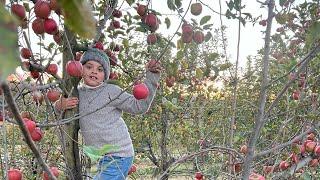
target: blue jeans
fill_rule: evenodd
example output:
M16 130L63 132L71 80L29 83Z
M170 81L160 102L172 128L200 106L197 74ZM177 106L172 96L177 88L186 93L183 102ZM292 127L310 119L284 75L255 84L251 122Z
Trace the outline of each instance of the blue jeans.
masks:
M94 176L94 180L125 180L128 175L128 172L131 167L133 163L133 157L127 157L111 156L105 155L99 162L98 167L98 171L96 175Z

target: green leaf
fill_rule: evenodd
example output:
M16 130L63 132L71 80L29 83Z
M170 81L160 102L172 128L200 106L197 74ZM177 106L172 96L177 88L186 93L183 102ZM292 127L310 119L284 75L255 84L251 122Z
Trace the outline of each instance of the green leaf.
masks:
M203 29L205 30L212 29L210 28L214 25L212 24L207 24L203 26Z
M170 19L166 17L165 19L165 23L168 30L169 28L171 24L171 23Z
M212 34L210 32L206 32L208 33L205 35L205 42L207 42L212 38Z
M279 0L279 5L281 6L285 5L283 4L288 0Z
M208 15L203 17L202 18L200 21L200 25L202 25L208 22L211 18L211 17L212 16Z
M126 0L127 3L131 6L135 1L136 0Z
M307 31L306 42L306 47L310 47L315 41L319 40L320 36L320 22L314 22L309 28Z
M182 5L181 0L175 0L175 4L177 8L180 8Z
M15 70L15 69L19 64L19 59L18 46L17 23L17 19L16 19L12 16L10 14L4 7L5 6L1 6L0 9L0 68L0 80L5 80L8 75L12 74Z
M219 71L223 71L231 67L232 67L232 63L223 63L225 64L220 64L219 67Z
M109 153L118 149L119 148L113 145L107 144L106 143L103 147L99 148L98 148L91 146L83 146L83 150L86 155L93 161L96 161L102 158L105 154Z
M59 3L62 7L65 19L65 22L70 29L81 37L84 38L88 38L90 39L95 37L96 33L96 21L93 15L93 13L90 5L87 1L83 0L60 0Z
M175 10L176 8L174 3L173 0L167 0L167 5L170 10Z

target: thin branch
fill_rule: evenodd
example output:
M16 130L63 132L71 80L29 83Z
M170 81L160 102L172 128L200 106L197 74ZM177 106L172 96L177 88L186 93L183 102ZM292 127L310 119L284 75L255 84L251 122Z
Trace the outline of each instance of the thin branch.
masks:
M44 171L46 171L51 179L56 180L57 180L50 170L48 166L45 162L41 156L41 155L34 143L23 121L19 111L16 104L13 99L9 86L4 82L2 82L1 85L2 90L5 95L5 100L6 98L7 103L13 114L13 115L17 122L27 144L37 159L37 160L42 167Z

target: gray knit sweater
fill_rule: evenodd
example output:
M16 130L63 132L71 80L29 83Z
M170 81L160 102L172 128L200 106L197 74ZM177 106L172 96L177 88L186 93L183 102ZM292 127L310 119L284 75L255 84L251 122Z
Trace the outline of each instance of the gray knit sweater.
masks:
M125 112L132 114L142 114L147 112L154 98L160 76L160 74L155 74L148 71L146 74L146 78L145 83L149 90L149 96L143 100L138 100L134 98L134 96L126 92L116 85L105 83L98 87L93 89L82 86L78 88L79 90L79 109L80 115L86 114L89 112L96 111L93 113L80 118L80 129L86 145L93 146L99 148L106 144L116 145L118 147L116 151L111 153L113 155L123 157L127 157L134 156L134 151L132 141L129 134L128 129L122 117L122 113ZM95 111L98 109L103 106L106 106L99 110Z

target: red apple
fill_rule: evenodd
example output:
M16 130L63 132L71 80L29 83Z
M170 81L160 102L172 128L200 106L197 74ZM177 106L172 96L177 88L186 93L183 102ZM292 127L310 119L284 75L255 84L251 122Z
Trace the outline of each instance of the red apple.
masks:
M48 18L46 20L45 18L44 24L44 28L45 32L52 35L57 34L58 30L57 24L56 23L54 19Z
M119 10L115 9L112 14L114 17L119 18L122 16L122 12Z
M154 28L158 26L158 22L159 23L156 15L152 13L149 13L147 16L146 14L145 21L144 20L145 24L151 28L152 27Z
M146 99L148 97L149 93L148 87L143 83L139 84L138 84L133 87L133 94L135 98L139 100L142 99Z
M192 4L191 5L191 14L196 15L194 16L200 15L202 11L202 7L201 3L194 3Z
M267 20L262 20L258 22L260 23L259 24L263 26L266 26L267 24Z
M137 168L134 164L130 167L128 174L129 175L135 172L136 172Z
M36 17L38 17L44 19L48 18L51 12L50 6L48 2L47 1L39 0L38 0L35 5L34 10L34 11L36 15Z
M203 174L200 172L196 172L195 174L195 178L198 180L202 180L203 178Z
M240 149L240 152L244 154L247 154L248 150L247 145L242 145Z
M44 27L44 20L40 18L36 18L32 23L32 28L35 34L43 34L45 32Z
M93 47L99 49L103 51L104 50L104 46L102 42L98 41L98 43L97 41Z
M188 24L189 23L184 23L182 26L182 33L185 34L191 34L192 36L193 32L193 28L192 25Z
M34 70L35 71L30 71L30 74L33 79L38 79L40 77L40 73L39 72Z
M193 39L197 44L201 44L204 40L204 35L201 31L197 31L196 32L195 31L193 35Z
M66 64L66 70L69 75L75 77L81 77L83 68L81 63L79 61L71 60Z
M36 127L30 134L31 137L33 141L40 141L42 139L43 135L43 133L39 127Z
M22 172L18 169L10 169L8 172L8 180L22 180Z
M255 173L251 173L249 177L249 180L265 180L265 177L259 174Z
M263 166L263 170L265 174L268 174L273 172L274 170L274 166Z
M27 118L23 118L23 120L24 124L28 131L30 133L34 131L36 127L36 123L33 121Z
M278 27L276 30L276 31L281 33L284 32L284 28L282 27Z
M312 167L316 167L320 164L319 163L318 159L313 159L309 162L309 166Z
M295 164L297 164L299 162L299 158L298 157L295 153L291 153L290 156L291 161Z
M317 145L314 149L314 154L318 156L320 155L320 145Z
M184 43L188 43L192 42L193 38L192 33L191 35L189 34L184 34L183 32L182 36L182 40Z
M281 161L279 165L279 167L281 170L285 170L291 165L289 163L285 161Z
M53 102L57 101L60 97L61 94L59 90L55 89L50 89L47 93L46 95L49 100L49 101Z
M297 90L295 90L292 94L292 98L295 100L299 100L300 96L300 92Z
M234 171L237 173L241 172L242 168L240 163L236 163L235 165L234 163Z
M154 33L152 33L148 35L147 38L147 43L150 45L152 45L156 43L157 41L157 35Z
M60 176L59 175L59 169L56 167L50 167L50 170L52 174L56 177ZM43 174L43 180L49 180L50 179L48 173L44 171Z
M50 1L49 5L50 9L55 11L59 9L60 7L57 1L58 0L50 0Z
M311 142L307 142L305 145L305 148L306 152L313 152L317 144L317 143L313 141L309 141Z
M15 15L21 20L25 19L26 18L26 14L25 7L22 5L18 4L14 3L16 4L12 4L11 8L11 12Z
M111 26L112 26L116 29L120 28L121 26L120 27L120 22L116 20L114 20L111 22Z
M146 13L147 7L144 5L138 4L137 8L137 12L140 16L144 16Z
M49 64L47 68L46 67L46 72L53 75L56 75L58 71L58 67L57 64Z
M30 49L26 48L22 48L20 52L21 57L23 57L25 59L29 59L32 55L32 53Z

